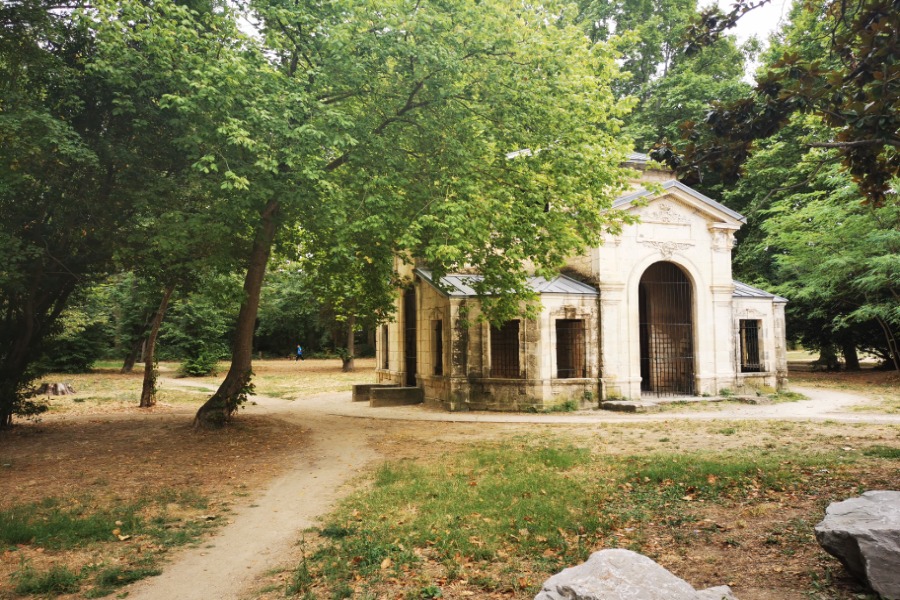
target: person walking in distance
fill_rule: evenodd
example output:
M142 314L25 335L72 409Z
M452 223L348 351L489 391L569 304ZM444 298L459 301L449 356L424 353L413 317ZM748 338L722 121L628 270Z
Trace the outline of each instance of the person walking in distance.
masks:
M302 346L298 344L296 350L296 356L295 361L297 361L304 360L303 351L303 350Z

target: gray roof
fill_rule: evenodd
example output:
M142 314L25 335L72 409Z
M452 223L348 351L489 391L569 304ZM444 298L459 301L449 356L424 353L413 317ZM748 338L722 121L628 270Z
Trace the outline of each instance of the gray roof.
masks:
M775 302L786 303L789 301L782 297L770 293L735 280L733 281L734 287L733 297L740 298L767 298L771 299Z
M430 270L418 268L414 272L445 296L458 297L475 297L477 293L471 284L483 280L482 275L466 274L448 274L440 279L440 287L435 283ZM563 294L586 295L598 295L598 291L590 285L585 284L565 275L559 275L549 280L543 277L527 277L527 284L530 289L539 294Z
M746 223L746 218L739 213L731 209L693 189L673 179L662 183L661 187L665 190L675 189L683 192L727 215L742 223ZM613 208L622 208L628 205L636 199L653 194L645 189L641 189L635 192L621 196L614 201Z
M646 163L650 161L649 155L641 153L636 152L632 152L627 155L627 162L642 163Z

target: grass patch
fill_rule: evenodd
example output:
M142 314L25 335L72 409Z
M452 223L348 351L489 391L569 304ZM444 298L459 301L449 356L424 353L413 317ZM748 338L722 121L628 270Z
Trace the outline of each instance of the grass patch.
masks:
M887 459L900 459L900 448L880 445L876 445L865 449L862 453L866 456Z
M69 500L50 498L38 503L19 505L0 512L0 543L26 554L48 550L63 555L67 552L87 549L94 552L113 542L122 553L122 562L109 566L89 564L77 569L64 565L53 565L46 569L37 569L23 558L21 566L11 577L17 595L54 596L79 592L86 598L98 598L114 592L117 588L161 572L156 566L162 555L169 548L194 542L216 524L214 519L189 517L207 506L206 498L192 491L184 492L164 491L156 495L111 508L89 508L91 499ZM136 552L128 545L137 537L143 549Z
M544 578L566 566L584 561L592 550L602 547L626 547L641 550L646 528L657 527L673 531L692 530L700 519L694 508L705 502L740 503L802 485L807 474L852 458L821 454L806 456L770 453L763 450L629 456L600 456L583 447L553 439L538 443L520 440L480 446L431 464L404 460L383 465L373 474L371 487L347 500L319 531L319 538L296 571L287 591L291 594L319 595L345 589L362 579L375 588L383 581L403 582L405 598L427 597L441 589L436 583L464 581L479 594L514 590L533 595Z
M160 575L162 571L157 568L129 568L117 566L103 568L94 578L95 587L84 596L87 598L99 598L111 594L118 588L148 577Z
M141 519L136 513L141 507L140 503L118 508L114 511L102 511L90 512L85 505L79 502L63 505L59 499L51 498L36 504L20 505L4 511L0 511L0 542L7 545L31 544L52 550L65 550L82 547L93 542L114 540L113 530L129 532L139 529L142 524Z
M779 403L794 402L808 400L808 396L798 392L783 390L768 395L768 398L774 403Z
M15 584L15 592L20 595L54 595L75 593L80 590L80 576L64 566L55 565L45 572L38 571L26 564L13 576Z

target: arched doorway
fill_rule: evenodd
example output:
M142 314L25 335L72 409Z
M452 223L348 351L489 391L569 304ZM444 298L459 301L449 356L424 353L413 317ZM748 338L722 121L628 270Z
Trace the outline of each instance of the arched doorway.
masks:
M648 267L642 276L639 284L640 370L642 379L641 386L642 392L660 396L675 395L693 395L695 391L693 338L693 294L691 281L677 265L667 262L657 262Z

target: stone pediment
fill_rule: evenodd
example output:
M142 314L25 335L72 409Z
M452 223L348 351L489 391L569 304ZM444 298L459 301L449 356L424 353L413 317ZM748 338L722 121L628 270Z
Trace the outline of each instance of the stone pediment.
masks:
M639 212L643 223L657 223L665 225L687 225L694 221L691 215L697 215L707 222L708 226L724 225L727 229L737 229L746 222L746 217L674 179L660 184L663 193L641 189L618 198L613 204L613 208L622 210Z

